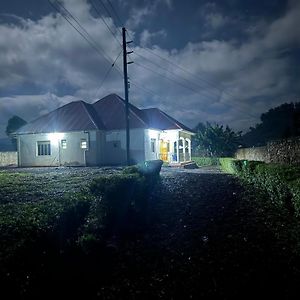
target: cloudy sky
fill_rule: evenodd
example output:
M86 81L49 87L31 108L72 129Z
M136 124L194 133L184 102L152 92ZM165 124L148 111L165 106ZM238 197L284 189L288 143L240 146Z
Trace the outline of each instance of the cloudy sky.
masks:
M51 1L55 8L46 0L2 0L0 4L0 137L4 137L7 120L13 115L18 115L28 121L32 120L71 101L84 100L91 103L110 93L116 93L123 97L123 89L121 43L121 27L125 25L128 31L128 39L133 40L128 51L133 51L129 59L135 62L128 66L130 81L130 102L141 108L158 107L192 128L199 122L217 122L244 131L257 122L261 113L284 102L300 101L300 0L266 0L185 0L69 0Z

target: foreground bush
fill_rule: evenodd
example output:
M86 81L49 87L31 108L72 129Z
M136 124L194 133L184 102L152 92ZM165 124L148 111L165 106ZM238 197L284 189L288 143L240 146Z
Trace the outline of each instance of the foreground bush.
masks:
M266 192L274 205L287 209L290 211L294 211L297 216L300 216L300 166L286 166L274 164L268 164L261 162L241 160L236 160L232 158L220 158L220 165L223 170L228 173L235 174L247 182L250 183Z
M140 230L146 225L149 215L147 210L148 198L148 193L158 179L162 164L161 160L148 161L141 164L127 167L121 173L106 176L104 175L94 179L89 188L91 193L95 197L91 205L89 214L84 226L81 231L78 241L81 246L86 252L90 252L105 240L115 235L127 235L134 234Z
M96 198L89 216L92 220L89 225L90 229L93 227L92 231L96 232L97 231L103 234L110 235L128 230L128 226L132 225L137 214L142 215L144 214L147 206L147 198L148 184L145 177L136 172L135 173L123 174L116 174L108 176L102 176L95 179L90 186L90 191ZM128 172L129 168L125 171ZM133 173L134 169L131 170Z
M0 262L8 261L12 258L15 260L17 256L22 256L29 251L34 244L36 249L45 249L51 247L60 251L67 247L76 237L78 228L83 222L89 210L90 201L88 197L82 194L78 194L58 199L54 199L37 202L29 202L15 204L9 203L1 206L0 213L0 235L1 239L0 250Z

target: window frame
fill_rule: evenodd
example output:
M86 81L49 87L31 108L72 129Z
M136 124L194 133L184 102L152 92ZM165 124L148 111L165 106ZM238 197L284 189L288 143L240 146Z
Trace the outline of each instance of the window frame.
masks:
M151 153L156 153L156 147L157 149L156 144L156 139L155 138L151 138L150 141L150 142Z
M43 141L37 141L36 144L36 156L51 156L51 141L49 140L45 140Z
M88 143L87 139L81 139L80 142L80 149L87 150L88 148ZM82 145L86 144L85 145L85 146Z
M66 139L63 139L60 141L61 149L67 149L67 140Z

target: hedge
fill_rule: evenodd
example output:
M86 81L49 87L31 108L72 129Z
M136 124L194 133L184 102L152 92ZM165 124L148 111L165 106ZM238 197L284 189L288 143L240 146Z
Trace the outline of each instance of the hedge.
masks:
M220 158L221 169L228 173L235 174L247 182L250 183L266 192L274 205L282 207L295 212L296 216L300 216L300 166L286 166L275 164L268 164L261 162L242 160L236 160L232 158Z
M207 166L211 166L215 165L216 166L220 164L219 159L216 157L192 157L192 160L199 166L197 167Z
M80 225L84 223L84 219L88 213L90 204L90 198L83 194L79 193L75 195L69 195L64 198L46 200L39 202L10 203L2 205L0 211L0 235L1 239L0 250L0 261L9 257L13 257L18 252L22 252L30 244L35 243L39 243L39 247L44 247L43 243L50 243L58 249L65 248L72 238L76 238L77 230Z

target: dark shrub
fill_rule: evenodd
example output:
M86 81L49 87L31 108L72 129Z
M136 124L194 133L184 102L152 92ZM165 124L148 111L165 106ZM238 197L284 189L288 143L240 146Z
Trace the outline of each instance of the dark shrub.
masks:
M94 218L94 226L103 231L107 234L111 234L117 231L126 230L126 226L130 225L130 217L135 212L142 212L146 205L146 179L142 176L136 173L131 174L118 174L107 176L101 176L94 180L90 186L91 193L98 198L95 203L91 212L91 218Z
M221 167L225 171L229 173L235 174L247 182L264 191L268 195L268 199L272 202L272 204L281 208L286 209L290 212L295 212L298 217L300 214L300 183L299 179L300 175L300 167L296 167L273 164L268 164L261 162L244 160L240 161L230 158L220 158Z

